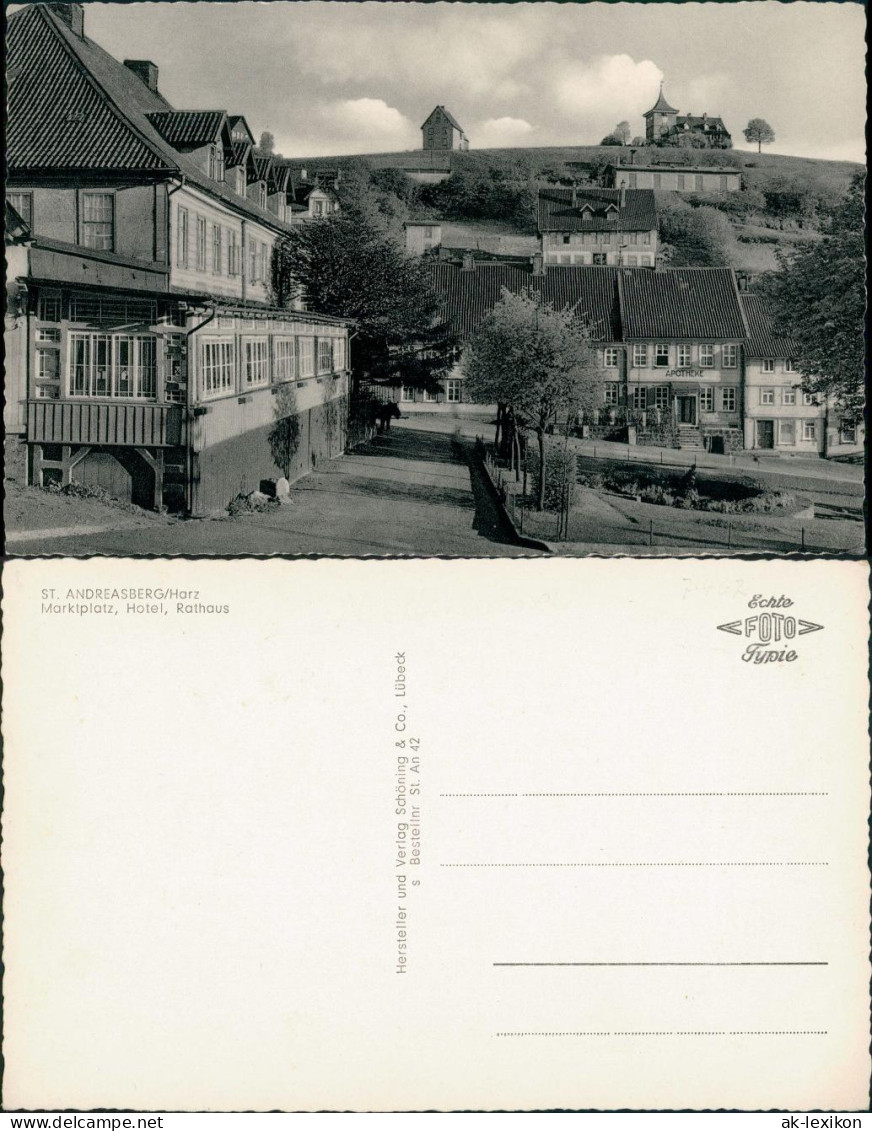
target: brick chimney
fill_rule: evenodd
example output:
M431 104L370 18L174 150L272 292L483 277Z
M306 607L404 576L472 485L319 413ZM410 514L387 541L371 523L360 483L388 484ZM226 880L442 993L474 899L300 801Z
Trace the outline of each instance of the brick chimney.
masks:
M145 60L124 59L124 66L133 72L147 86L149 90L156 93L158 90L158 68L156 64L151 61Z
M77 3L49 3L48 8L68 26L78 37L84 37L84 13L82 5Z
M578 204L578 189L577 184L574 180L571 189L571 204L572 208L577 208Z
M462 265L462 271L475 271L475 263L474 256L471 250L466 250L463 252Z
M622 211L626 205L626 187L622 184L619 191L619 206Z
M544 276L545 273L543 255L541 251L537 251L531 256L532 275L539 277Z

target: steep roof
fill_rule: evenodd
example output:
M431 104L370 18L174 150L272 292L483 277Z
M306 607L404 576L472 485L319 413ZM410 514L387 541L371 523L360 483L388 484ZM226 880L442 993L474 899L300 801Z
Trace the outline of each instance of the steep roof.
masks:
M228 167L243 166L249 164L251 157L252 147L250 143L243 141L234 141L225 153L225 163Z
M227 120L226 112L219 110L208 111L190 110L168 110L147 114L148 119L166 141L175 148L197 148L215 142L223 125Z
M463 129L451 113L444 105L439 104L434 109L422 125L422 130L432 118L437 111L441 111L450 124L460 132L464 133Z
M541 295L542 299L559 309L571 307L592 326L594 338L599 341L702 339L744 340L748 335L731 269L683 268L659 271L643 268L630 268L548 265L542 275L534 275L529 265L477 261L472 270L463 270L458 264L438 262L430 266L432 283L440 299L443 316L460 338L469 337L500 299L503 288L515 294Z
M798 347L790 337L779 335L775 326L769 305L763 296L742 292L740 299L745 315L749 331L748 356L754 358L792 358L798 356Z
M649 189L624 189L624 204L621 206L621 189L576 189L576 205L573 205L573 190L567 188L541 189L538 198L538 227L540 232L555 231L653 231L656 227L656 211L653 191ZM617 205L618 211L605 211L608 204ZM582 210L584 203L593 206L594 211Z
M240 115L229 115L228 121L231 131L237 130L240 126L244 129L251 144L255 145L255 138L244 116Z
M622 269L619 276L619 282L623 335L626 340L661 338L668 340L677 338L704 339L745 339L747 333L733 273L729 268L678 268L664 271Z
M663 85L661 82L658 99L652 108L642 116L647 117L655 113L677 113L678 111L670 105L663 95Z
M248 179L256 181L261 180L267 182L269 175L272 164L272 158L268 156L264 156L255 154L252 162L253 168L253 174Z
M543 300L558 309L574 307L578 315L591 325L594 337L603 341L619 340L620 335L615 268L549 267L543 275L534 275L529 265L478 262L473 270L463 270L458 264L436 263L430 266L433 285L439 296L443 317L459 337L464 338L470 335L501 298L503 287L515 294L527 293L541 296Z
M7 45L7 73L9 84L6 157L8 169L41 169L74 168L84 170L107 168L150 171L172 168L175 163L149 135L152 129L138 130L106 95L104 52L83 41L79 52L70 41L77 38L43 4L33 4L9 17ZM125 86L140 86L147 96L152 94L138 76L113 60L126 77L120 80ZM164 100L155 95L141 100L155 110L166 107ZM86 55L91 66L83 65L81 54Z
M77 36L44 4L29 4L9 17L7 39L9 90L7 125L7 170L11 173L67 170L183 174L187 182L275 229L290 230L278 217L209 177L192 159L169 144L149 119L149 115L175 111L168 101L86 36Z

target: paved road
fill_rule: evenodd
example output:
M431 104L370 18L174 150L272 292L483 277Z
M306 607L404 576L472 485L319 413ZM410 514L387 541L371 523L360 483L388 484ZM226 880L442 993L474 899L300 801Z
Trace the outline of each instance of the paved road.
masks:
M74 534L28 539L19 537L8 549L16 555L128 555L145 554L168 555L308 554L353 556L366 555L538 556L511 543L479 475L453 449L450 436L407 428L374 438L373 442L336 460L292 486L292 503L268 512L233 518L155 522L141 528L78 532Z

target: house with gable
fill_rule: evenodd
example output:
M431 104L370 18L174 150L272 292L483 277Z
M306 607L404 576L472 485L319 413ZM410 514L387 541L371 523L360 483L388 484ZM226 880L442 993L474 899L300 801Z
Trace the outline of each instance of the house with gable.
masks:
M429 151L452 150L464 151L469 149L469 141L463 129L451 113L441 104L436 106L421 127L422 135L422 148Z
M220 511L241 491L282 473L292 479L345 448L349 323L271 304L270 261L274 244L289 232L286 177L252 150L252 134L243 117L221 110L176 109L160 94L158 67L150 60L117 61L85 34L85 12L80 4L34 4L19 9L8 20L7 199L31 233L20 249L7 293L7 343L13 333L20 362L6 362L7 414L20 423L7 442L7 459L23 454L30 484L88 482L146 507L170 506L194 515ZM280 469L275 463L269 437L283 416L296 417L299 442Z
M654 194L649 190L581 188L542 188L538 195L537 224L544 263L554 265L655 267L658 247L657 221Z

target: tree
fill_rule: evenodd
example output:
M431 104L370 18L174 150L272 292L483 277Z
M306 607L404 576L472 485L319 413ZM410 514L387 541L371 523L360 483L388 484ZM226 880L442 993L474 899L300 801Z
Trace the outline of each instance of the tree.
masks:
M275 148L275 137L270 131L265 131L260 135L260 139L257 147L257 151L260 156L270 156L274 154Z
M468 342L463 361L467 393L478 403L498 403L522 427L531 427L537 435L539 453L538 510L544 509L546 481L545 433L550 427L598 404L599 378L588 327L569 309L556 310L538 296L526 294L516 295L503 288L499 301Z
M746 140L750 142L757 142L758 146L758 154L761 150L762 144L769 144L775 141L775 135L774 131L767 121L761 118L752 118L743 131Z
M621 146L625 144L622 138L615 133L610 133L603 138L599 144L602 146Z
M727 267L734 266L738 259L738 245L732 224L724 213L713 207L692 207L670 193L670 199L658 199L658 226L661 243L670 266Z
M629 144L631 133L631 129L629 123L626 121L621 121L616 126L612 132L612 135L620 138L623 145Z
M438 299L431 286L429 271L421 261L410 257L382 229L344 212L302 226L285 237L275 248L272 261L272 297L276 305L287 306L296 298L304 295L309 311L352 319L356 327L351 353L353 392L357 393L364 382L391 386L408 385L434 392L454 359L454 341L438 315Z
M780 270L765 279L765 290L770 298L778 332L793 339L800 353L796 363L803 380L803 391L833 398L844 419L854 424L862 418L864 402L865 355L864 343L865 305L864 211L865 173L856 173L844 198L825 215L822 240L790 246L778 253Z

